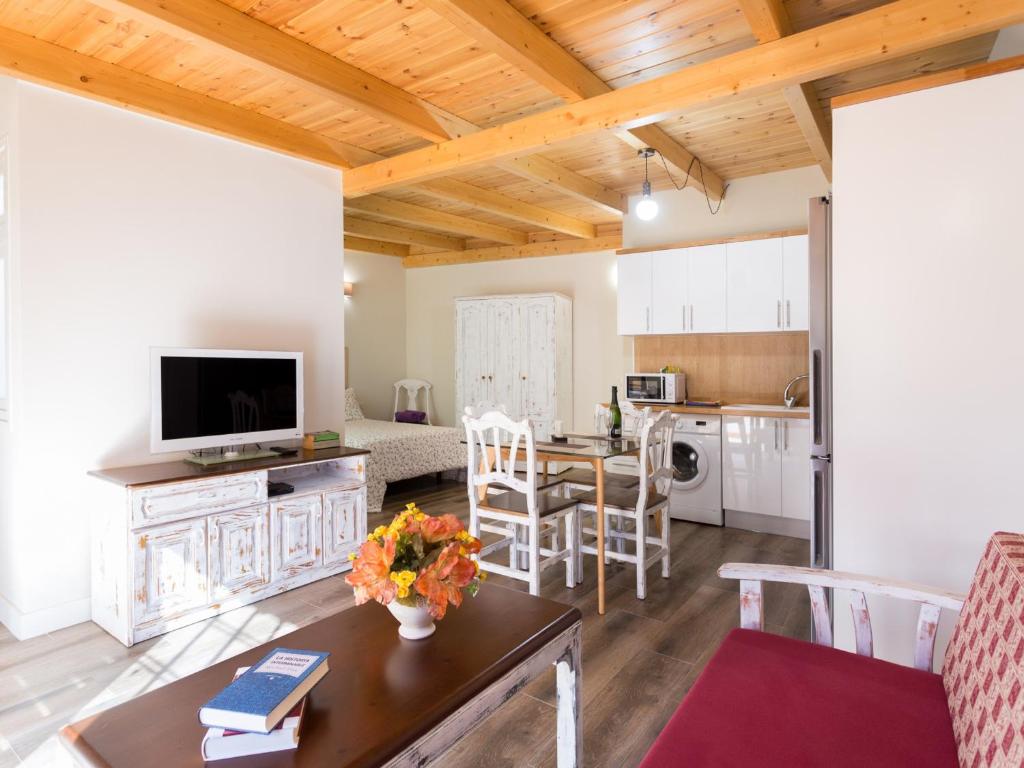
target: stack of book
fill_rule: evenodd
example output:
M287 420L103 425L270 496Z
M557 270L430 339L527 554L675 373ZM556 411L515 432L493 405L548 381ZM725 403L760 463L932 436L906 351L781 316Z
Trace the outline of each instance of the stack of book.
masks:
M318 450L330 448L337 448L341 446L340 437L340 433L330 430L324 430L316 432L306 433L303 440L303 448L307 450Z
M237 670L233 681L199 710L199 721L209 729L202 740L201 751L203 759L208 761L298 748L302 720L307 704L307 694L328 672L327 653L276 648L253 667L242 667Z

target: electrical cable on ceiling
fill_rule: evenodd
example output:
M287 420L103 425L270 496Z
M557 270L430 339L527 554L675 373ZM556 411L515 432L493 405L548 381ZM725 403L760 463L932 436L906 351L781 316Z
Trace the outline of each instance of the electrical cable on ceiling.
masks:
M686 172L686 178L682 186L678 184L670 171L664 156L659 150L653 150L658 153L667 175L670 180L676 189L680 191L685 189L691 177L691 173L694 163L697 163L701 183L708 208L711 215L716 215L720 210L724 202L725 196L729 186L727 183L724 187L717 208L712 208L706 186L704 182L702 162L696 156L692 156Z

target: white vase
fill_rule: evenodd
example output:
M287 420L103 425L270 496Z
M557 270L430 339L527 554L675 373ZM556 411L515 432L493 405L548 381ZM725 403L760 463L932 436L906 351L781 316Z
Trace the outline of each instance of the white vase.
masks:
M433 634L436 628L435 624L425 604L413 606L404 605L396 600L388 604L387 608L400 623L399 632L401 637L413 640L423 639Z

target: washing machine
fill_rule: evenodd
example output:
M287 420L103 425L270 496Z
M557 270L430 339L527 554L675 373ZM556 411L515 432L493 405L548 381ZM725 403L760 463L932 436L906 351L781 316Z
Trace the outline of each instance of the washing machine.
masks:
M722 526L724 522L722 499L721 460L721 417L717 415L695 415L686 413L677 415L673 438L673 478L671 492L670 514L672 518Z

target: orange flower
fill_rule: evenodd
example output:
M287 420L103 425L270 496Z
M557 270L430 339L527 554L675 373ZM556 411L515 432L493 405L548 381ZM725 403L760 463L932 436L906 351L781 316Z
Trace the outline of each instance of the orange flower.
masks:
M459 555L459 542L453 542L443 549L436 561L422 570L415 584L416 591L426 599L430 613L437 620L443 619L449 603L457 607L461 605L463 597L462 589L472 581L476 572L473 562L467 558Z
M455 515L446 514L438 517L432 517L428 516L423 520L419 522L419 531L425 543L437 543L452 538L465 528L462 523Z
M346 582L354 588L356 605L360 605L372 599L386 605L394 599L397 593L398 585L390 579L390 570L395 558L395 538L385 535L382 545L373 540L364 542L360 547L358 556L353 562L353 571L345 577Z

